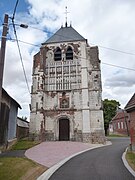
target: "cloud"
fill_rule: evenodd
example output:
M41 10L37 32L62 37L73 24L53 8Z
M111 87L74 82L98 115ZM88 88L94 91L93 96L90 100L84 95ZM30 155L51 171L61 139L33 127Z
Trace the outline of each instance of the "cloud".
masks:
M16 24L24 23L29 25L29 29L23 29L16 25L18 39L25 42L38 45L46 41L47 38L65 23L65 6L67 6L70 13L67 14L69 25L72 20L72 25L80 34L86 38L91 46L95 45L99 45L99 56L101 60L103 91L103 98L116 99L124 107L127 102L131 97L134 92L135 85L134 76L134 71L127 70L117 67L107 65L103 63L135 69L135 55L129 55L128 52L135 54L134 46L135 42L135 30L134 21L135 13L134 9L135 5L135 0L126 1L128 0L119 0L116 1L112 0L85 0L81 1L75 0L37 0L27 0L28 6L26 12L17 12L15 18ZM7 41L6 55L4 77L4 87L8 93L20 103L23 109L19 113L20 116L29 116L30 95L27 88L17 47L15 41ZM40 47L30 45L20 42L21 52L30 88L31 86L33 59L33 55L37 53ZM127 53L124 53L107 49L103 47L108 47L113 49L120 50ZM13 31L10 25L9 33L12 38L14 38Z
M112 87L121 87L119 88L124 87L122 88L127 87L131 87L135 85L135 79L133 78L135 71L133 72L128 73L122 72L124 73L120 72L117 74L111 77L106 79L105 87L106 86L107 86L111 88Z

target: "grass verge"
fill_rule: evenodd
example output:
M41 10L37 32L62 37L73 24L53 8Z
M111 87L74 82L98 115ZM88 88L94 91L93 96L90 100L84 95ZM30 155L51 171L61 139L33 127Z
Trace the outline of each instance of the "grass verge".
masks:
M47 171L47 168L32 161L26 158L22 158L6 157L1 157L0 160L0 179L12 180L25 180L27 179L32 180L36 180L46 169Z
M127 152L126 155L126 159L131 168L135 171L135 153L133 152Z
M22 139L20 140L13 145L10 150L26 150L40 143L39 141L31 141L27 139Z
M2 179L3 180L23 180L29 179L30 180L36 180L42 173L48 169L48 168L37 163L32 161L32 160L26 158L14 157L0 157L0 180ZM26 138L24 139L22 139L15 143L10 149L10 151L15 150L26 150L40 143L39 141L31 141Z

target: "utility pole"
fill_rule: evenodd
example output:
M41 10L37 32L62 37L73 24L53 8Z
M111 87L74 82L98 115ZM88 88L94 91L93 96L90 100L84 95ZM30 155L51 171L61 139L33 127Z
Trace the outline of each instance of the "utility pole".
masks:
M3 77L4 66L5 56L6 43L6 39L8 31L8 16L9 15L5 14L3 28L2 36L1 40L1 44L0 57L0 118L1 116L1 109L2 95L2 91ZM1 118L0 120L1 122Z

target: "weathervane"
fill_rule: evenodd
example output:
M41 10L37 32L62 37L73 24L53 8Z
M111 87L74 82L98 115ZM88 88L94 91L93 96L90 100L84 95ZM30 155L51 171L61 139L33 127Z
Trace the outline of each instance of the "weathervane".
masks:
M65 23L65 27L67 27L67 15L69 12L67 10L67 5L65 8L65 18L66 22Z

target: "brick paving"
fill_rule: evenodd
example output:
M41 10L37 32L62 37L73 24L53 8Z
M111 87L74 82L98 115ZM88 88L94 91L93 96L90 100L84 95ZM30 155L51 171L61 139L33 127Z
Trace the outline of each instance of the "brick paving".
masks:
M30 149L29 149L25 152L25 156L37 162L42 165L47 166L45 167L50 167L56 164L62 160L72 155L81 151L83 151L94 147L98 147L102 145L95 144L91 144L78 142L62 141L57 141L55 142L44 142Z

